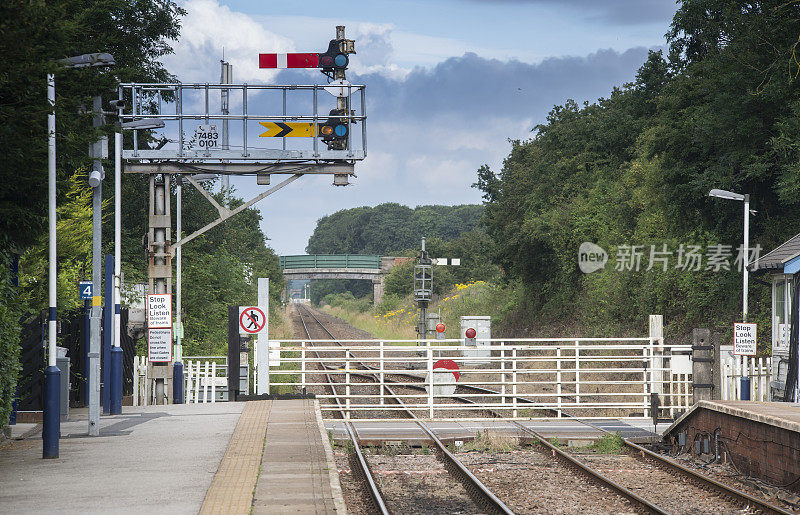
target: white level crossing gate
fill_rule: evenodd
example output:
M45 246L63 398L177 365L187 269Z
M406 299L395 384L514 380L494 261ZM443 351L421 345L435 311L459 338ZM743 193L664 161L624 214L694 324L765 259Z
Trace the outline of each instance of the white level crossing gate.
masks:
M338 410L321 368L338 383L336 393L349 416L368 419L371 412L402 411L382 386L397 388L400 380L405 388L399 396L420 417L458 420L461 416L494 418L498 414L505 418L531 418L574 415L584 418L628 418L651 417L651 394L658 394L660 417L674 416L677 410L685 409L687 397L691 395L691 379L689 375L674 374L670 364L672 355L691 353L691 345L664 345L651 338L535 338L531 339L490 339L491 355L487 357L470 357L469 352L474 347L465 347L462 340L413 341L293 340L280 341L283 370L271 370L271 376L281 375L282 386L314 392L322 400L321 409L329 415ZM433 372L434 363L444 357L458 363L460 375L455 396L469 400L469 404L442 393L443 388L433 388L436 376ZM377 384L365 386L365 373Z

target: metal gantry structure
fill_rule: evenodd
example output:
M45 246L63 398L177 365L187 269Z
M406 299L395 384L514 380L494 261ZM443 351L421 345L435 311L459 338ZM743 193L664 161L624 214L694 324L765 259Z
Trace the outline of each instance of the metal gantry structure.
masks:
M345 38L345 27L337 26L335 39L330 41L327 52L318 54L288 54L314 57L300 67L319 68L329 79L328 84L280 85L232 83L232 69L223 62L221 83L127 83L119 85L116 105L121 126L134 129L129 146L119 149L125 172L148 175L150 196L146 247L148 255L148 292L154 294L172 293L172 259L183 245L305 175L333 174L333 185L347 185L357 162L364 159L367 153L365 86L346 82L347 55L355 53L354 42ZM191 234L173 236L169 196L171 182L180 176L200 191L219 213L217 219ZM201 186L195 176L208 174L222 175L224 186L229 176L256 176L258 185L271 185L271 176L285 176L279 182L233 209L221 204ZM164 390L171 373L165 366L155 366L151 377L156 379L157 399L165 399ZM289 137L293 127L304 127L300 137ZM146 140L135 128L151 130ZM263 132L265 128L278 127L277 133Z

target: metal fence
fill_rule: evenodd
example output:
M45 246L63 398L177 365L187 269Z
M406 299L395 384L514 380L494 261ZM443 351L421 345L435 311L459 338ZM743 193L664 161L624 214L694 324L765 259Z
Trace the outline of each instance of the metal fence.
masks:
M369 255L292 255L279 257L281 269L335 268L356 268L377 269L381 269L381 256Z
M272 377L280 376L282 386L315 393L322 401L321 408L328 417L338 410L333 397L338 397L348 417L368 419L394 412L399 418L403 409L394 399L399 398L419 416L444 420L457 420L469 412L469 418L543 418L571 415L587 418L622 417L651 417L651 394L658 394L660 415L674 414L678 407L683 408L691 390L690 378L672 373L669 365L672 352L690 352L691 345L661 345L651 338L550 338L478 340L475 346L465 346L463 340L404 341L379 341L327 340L285 340L280 342L281 361L286 369L269 371ZM446 365L439 360L451 360L457 364L459 373L435 367ZM328 373L337 384L336 396L332 394L323 373ZM402 390L394 396L386 387Z

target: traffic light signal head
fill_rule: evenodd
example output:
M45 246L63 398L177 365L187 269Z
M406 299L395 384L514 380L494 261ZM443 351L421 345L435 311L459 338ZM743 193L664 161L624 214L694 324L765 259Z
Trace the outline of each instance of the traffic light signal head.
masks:
M318 133L325 142L346 141L349 131L346 118L342 118L346 115L346 110L342 109L334 109L329 112L329 116L334 116L337 118L328 118L325 123L320 124Z
M349 59L347 53L340 50L340 40L331 40L329 44L328 50L324 53L319 54L319 66L324 71L345 70L349 63Z

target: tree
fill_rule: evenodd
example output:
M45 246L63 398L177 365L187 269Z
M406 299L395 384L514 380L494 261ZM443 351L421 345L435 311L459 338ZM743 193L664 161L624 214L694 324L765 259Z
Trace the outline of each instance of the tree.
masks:
M60 202L67 191L67 180L73 171L88 163L87 147L101 132L91 126L91 115L86 109L94 95L115 96L117 82L161 82L172 78L158 59L171 52L168 42L177 39L179 32L179 16L185 12L173 2L158 0L60 0L50 1L8 0L0 4L0 35L4 56L3 72L0 77L0 135L6 151L0 166L0 178L5 186L0 194L0 234L6 235L2 252L20 253L35 241L46 228L47 162L47 126L46 73L56 73L57 166ZM94 68L64 70L55 60L78 54L110 51L117 62L113 69L104 71Z
M741 204L708 200L707 191L715 187L750 193L760 212L751 225L751 240L768 249L796 233L800 216L797 211L800 140L800 94L797 89L795 53L800 32L800 4L780 1L683 0L669 32L670 55L665 59L660 52L651 52L632 83L614 89L608 98L581 105L571 101L555 107L528 141L516 141L498 174L482 166L475 185L484 192L486 228L494 243L494 255L510 280L521 285L532 318L541 323L581 322L599 332L618 332L640 327L647 314L661 311L679 332L700 323L727 325L737 312L741 278L735 270L687 272L673 268L663 271L615 270L615 257L621 245L641 245L645 251L667 244L674 252L680 244L729 244L735 249L741 237ZM577 250L582 242L594 242L610 252L606 270L586 276L577 268ZM756 297L767 290L752 286Z

